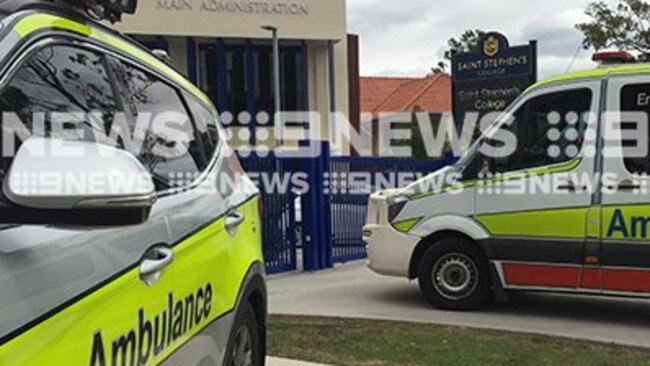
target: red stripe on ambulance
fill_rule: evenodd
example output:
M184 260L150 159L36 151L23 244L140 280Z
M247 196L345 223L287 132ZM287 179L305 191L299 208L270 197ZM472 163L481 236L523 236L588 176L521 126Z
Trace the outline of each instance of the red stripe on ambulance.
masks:
M503 264L503 270L506 285L517 286L546 287L554 287L577 288L579 285L581 267L545 265L511 264Z

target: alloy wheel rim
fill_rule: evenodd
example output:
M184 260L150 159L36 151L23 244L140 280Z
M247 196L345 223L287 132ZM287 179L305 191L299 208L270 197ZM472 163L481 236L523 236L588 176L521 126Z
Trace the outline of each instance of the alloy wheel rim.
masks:
M232 361L230 366L253 366L253 344L250 329L246 326L241 326L237 332L234 345L232 352Z

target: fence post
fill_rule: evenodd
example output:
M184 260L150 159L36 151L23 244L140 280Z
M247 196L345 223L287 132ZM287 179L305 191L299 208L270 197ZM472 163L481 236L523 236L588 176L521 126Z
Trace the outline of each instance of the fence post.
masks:
M292 191L287 192L290 198L290 214L288 236L289 243L291 243L290 260L290 265L293 271L297 269L297 244L296 225L298 224L296 218L296 194ZM294 174L300 169L295 158L280 158L280 162L282 167L280 170L283 174L289 173Z
M319 248L320 240L320 228L318 216L318 209L317 205L319 189L318 169L318 163L320 158L320 154L314 156L309 149L312 145L312 141L305 140L299 142L300 149L299 160L299 170L305 173L307 177L308 190L301 195L301 204L303 256L303 266L305 271L316 271L320 269L320 252Z
M333 268L332 224L331 209L331 204L332 190L335 186L336 181L332 179L330 165L330 145L328 141L321 141L321 153L319 161L319 190L318 192L320 200L318 209L319 213L319 222L321 226L320 233L321 269ZM325 178L329 182L326 186L325 182Z
M307 174L309 189L301 198L303 225L303 247L304 269L310 271L333 268L332 237L331 210L331 184L325 185L326 176L331 183L330 170L330 149L329 142L323 141L300 141L301 152L305 152L310 147L318 149L309 152L317 152L318 154L301 155L301 170Z

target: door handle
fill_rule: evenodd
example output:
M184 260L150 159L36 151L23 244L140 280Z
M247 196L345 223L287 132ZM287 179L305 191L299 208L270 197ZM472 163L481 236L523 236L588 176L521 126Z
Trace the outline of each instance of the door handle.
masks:
M146 253L139 267L141 280L150 287L157 282L160 278L164 269L170 265L173 261L173 251L167 247L159 246L151 249Z
M236 211L231 211L226 215L225 222L225 227L228 232L231 236L234 236L236 232L239 227L245 220L245 215L242 214Z
M612 187L608 187L611 189L609 190L620 191L627 191L627 192L631 191L640 190L641 186L637 184L630 180L624 180L617 185Z
M558 186L558 189L563 191L572 192L576 192L579 190L586 190L586 187L584 186L578 186L573 182L571 181L566 184L567 185L562 185Z

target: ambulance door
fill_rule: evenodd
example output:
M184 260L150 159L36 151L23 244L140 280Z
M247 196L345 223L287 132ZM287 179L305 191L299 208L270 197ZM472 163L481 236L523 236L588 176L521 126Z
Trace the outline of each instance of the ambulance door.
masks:
M160 202L156 202L147 221L137 225L115 226L61 225L53 211L51 225L0 226L0 361L0 365L90 365L131 364L150 365L166 358L179 345L166 342L170 333L168 325L168 295L175 291L174 261L167 222ZM110 128L114 117L122 112L106 55L106 50L61 37L58 33L50 36L46 30L44 39L15 55L18 61L5 73L0 90L0 109L3 113L0 124L5 131L17 132L22 125L29 131L51 136L66 130L89 142L99 138L97 126L100 121ZM96 158L96 164L110 165L110 155L106 159ZM45 123L42 132L37 129L38 118L43 118ZM114 175L116 183L134 178ZM3 159L3 170L11 165L11 158ZM4 215L13 215L11 206L5 205ZM89 176L88 186L92 191L96 187ZM85 155L78 159L91 159Z
M217 164L214 160L216 144L206 140L209 136L200 133L181 89L150 70L125 60L116 60L116 73L125 86L124 96L126 107L134 115L151 116L153 123L147 131L148 138L159 143L144 146L140 153L140 159L149 163L148 167L154 177L160 191L158 203L163 211L169 224L174 260L172 271L176 282L175 291L168 296L169 309L173 312L171 339L182 346L166 361L165 365L220 365L225 350L217 344L211 335L215 333L222 338L228 338L228 317L222 316L232 310L232 301L237 295L241 281L232 281L223 274L232 268L228 251L233 243L226 227L228 211L225 199L215 186L215 177L209 174L209 169ZM171 131L154 124L159 117L174 127Z
M648 112L650 112L650 76L635 75L623 77L612 77L608 84L607 110L610 117L605 121L604 128L603 168L605 176L603 191L600 200L602 211L601 227L602 245L600 262L602 270L602 286L604 291L610 293L643 293L650 292L650 244L648 240L650 227L650 182L647 176L650 171L650 160L648 156Z
M515 151L507 157L487 158L486 166L493 175L483 179L477 190L476 207L476 218L490 234L489 251L505 288L576 289L580 287L586 232L586 218L592 201L587 179L594 171L595 119L590 115L598 113L601 83L596 80L543 88L529 94L512 109L512 119L501 128L516 138L517 144Z

